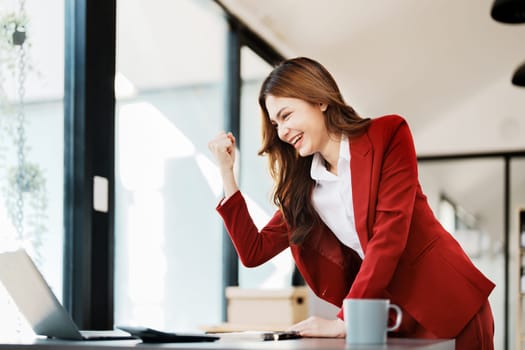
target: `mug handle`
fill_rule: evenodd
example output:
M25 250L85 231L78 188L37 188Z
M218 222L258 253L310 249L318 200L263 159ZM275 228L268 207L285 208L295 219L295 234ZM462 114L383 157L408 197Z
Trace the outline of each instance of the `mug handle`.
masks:
M396 317L395 324L392 326L387 328L387 331L393 331L397 329L398 329L401 324L402 318L402 313L401 308L394 304L389 304L389 309L393 309L395 310L397 315Z

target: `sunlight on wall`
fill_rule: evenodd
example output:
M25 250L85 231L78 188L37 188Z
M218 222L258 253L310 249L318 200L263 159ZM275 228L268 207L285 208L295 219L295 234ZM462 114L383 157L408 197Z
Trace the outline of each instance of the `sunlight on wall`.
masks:
M133 303L134 307L132 314L134 320L138 320L142 323L150 324L158 327L164 325L163 312L164 294L166 277L166 258L164 250L163 226L164 218L164 201L159 190L152 189L142 189L133 192L133 203L129 209L128 223L129 227L128 264L129 296Z
M220 196L223 189L220 174L219 168L207 157L202 154L197 154L195 159L199 168L211 190L216 197Z
M123 74L117 71L115 77L114 90L115 88L115 97L118 99L135 97L137 94L137 90L133 83Z
M119 154L119 172L123 186L132 193L132 201L127 214L129 231L127 251L128 259L128 281L127 293L133 305L132 318L129 323L148 324L155 327L164 327L164 316L165 288L167 263L164 246L164 201L161 191L164 185L165 163L167 158L188 156L194 153L193 144L163 116L160 111L148 103L139 102L123 106L120 113L119 149L127 151Z
M139 188L149 189L153 188L158 189L164 185L164 164L167 158L185 157L192 156L195 152L195 148L190 140L171 123L159 110L149 103L139 102L122 106L119 121L119 136L120 149L127 150L118 154L121 179L124 187L128 190L133 191Z

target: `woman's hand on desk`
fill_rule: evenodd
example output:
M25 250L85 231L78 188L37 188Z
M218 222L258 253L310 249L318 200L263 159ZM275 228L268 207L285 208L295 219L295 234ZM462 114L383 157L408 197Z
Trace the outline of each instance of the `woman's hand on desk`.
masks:
M299 332L301 336L308 337L338 337L340 338L345 337L346 333L344 321L340 320L341 319L330 320L314 316L300 322L294 325L287 330L291 331L295 331Z

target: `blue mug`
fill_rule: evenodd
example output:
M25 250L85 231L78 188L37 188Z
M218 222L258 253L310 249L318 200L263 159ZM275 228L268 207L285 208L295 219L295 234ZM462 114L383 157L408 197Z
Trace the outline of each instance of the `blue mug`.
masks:
M345 299L343 302L343 308L346 331L346 344L386 344L387 332L398 329L402 320L402 311L397 305L391 304L388 299ZM394 325L388 326L389 310L392 309L396 312L396 319Z

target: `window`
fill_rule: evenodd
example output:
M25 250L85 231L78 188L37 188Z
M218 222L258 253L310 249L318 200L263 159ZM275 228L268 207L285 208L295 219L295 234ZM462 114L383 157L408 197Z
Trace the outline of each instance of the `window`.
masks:
M32 257L59 299L62 295L63 244L64 240L63 223L64 170L63 163L63 148L64 44L64 0L49 0L44 2L37 0L15 1L0 0L0 250L9 250L24 247ZM14 305L0 283L0 339L5 340L34 334ZM13 32L18 30L19 39L26 35L21 46L13 42ZM17 186L17 179L24 179L22 187Z
M505 239L504 224L504 197L502 193L504 186L504 163L502 159L465 158L467 159L424 162L419 163L419 173L423 190L427 196L430 205L443 225L461 245L473 262L496 286L489 298L496 322L495 343L497 347L503 343L505 333L503 307L505 303L505 266L504 243Z
M222 308L222 277L221 262L222 223L214 209L222 193L222 185L218 171L207 148L207 143L224 126L224 56L226 24L217 5L211 1L177 0L119 1L117 9L116 146L115 183L116 189L115 212L115 324L137 324L168 329L194 329L203 325L220 323Z

